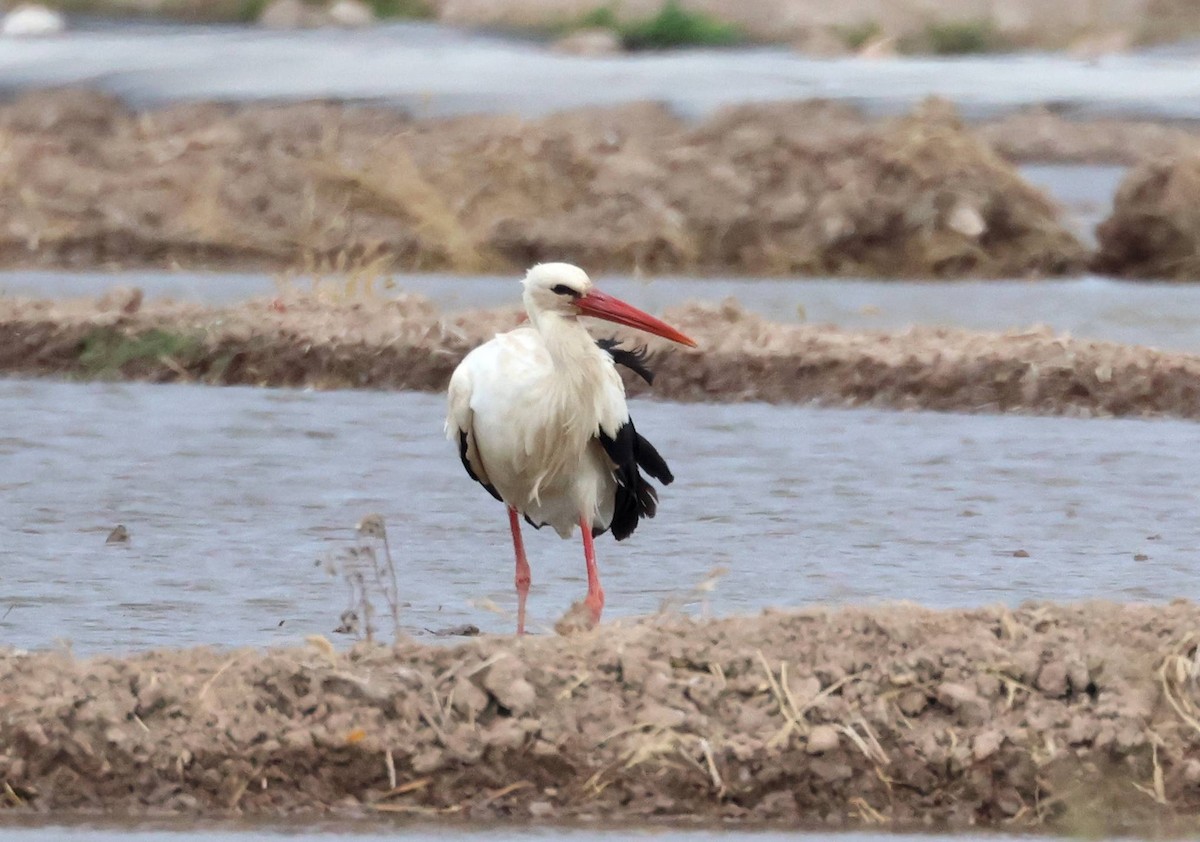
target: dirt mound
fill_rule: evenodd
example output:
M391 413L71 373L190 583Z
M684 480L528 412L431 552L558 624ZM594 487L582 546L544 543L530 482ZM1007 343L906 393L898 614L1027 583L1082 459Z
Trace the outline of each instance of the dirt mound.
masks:
M1081 119L1066 117L1049 108L1037 107L984 122L975 127L976 134L1007 160L1018 161L1093 164L1137 164L1149 159L1200 149L1200 137L1194 124L1167 124L1148 121L1097 118Z
M342 655L320 637L305 649L222 652L204 649L78 660L62 653L0 655L0 771L11 810L52 812L251 814L375 813L455 816L472 821L592 819L836 826L869 824L1052 828L1073 833L1104 833L1166 821L1194 829L1200 804L1200 737L1194 664L1200 608L1180 601L1167 606L1049 605L938 612L907 606L805 611L705 622L669 617L617 623L570 637L481 638L456 646L364 647Z
M847 331L825 326L772 324L730 301L719 305L691 304L666 315L701 344L697 352L652 339L653 365L659 375L652 390L632 376L626 381L630 391L680 400L802 402L980 412L1012 411L1080 415L1165 415L1200 419L1200 357L1055 335L1047 329L999 334L924 328L895 333ZM219 310L166 302L142 303L137 290L125 290L101 302L0 299L0 371L8 373L257 385L442 390L462 356L495 333L516 326L524 316L516 309L442 317L428 301L415 296L347 303L294 295ZM606 325L597 335L621 335L619 329Z
M1132 171L1122 183L1115 199L1112 214L1097 229L1099 250L1093 263L1097 271L1134 277L1180 280L1200 279L1200 211L1195 198L1200 187L1200 149L1189 153L1145 162Z
M545 258L570 258L598 269L941 276L1057 274L1080 268L1084 249L1058 222L1056 207L960 125L946 107L932 104L905 118L870 125L845 108L820 103L742 108L690 129L658 106L644 105L570 113L535 121L489 116L418 122L387 109L331 104L214 106L201 103L136 114L98 93L41 91L0 108L6 178L0 181L0 263L10 265L293 266L320 261L377 259L403 269L511 270Z

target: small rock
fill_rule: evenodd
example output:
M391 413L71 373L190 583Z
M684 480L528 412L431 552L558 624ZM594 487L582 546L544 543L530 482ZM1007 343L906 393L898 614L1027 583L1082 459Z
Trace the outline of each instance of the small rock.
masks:
M975 737L972 744L972 755L976 761L982 761L996 753L1005 741L1005 735L997 730L988 730Z
M809 734L805 748L808 754L815 755L838 749L840 738L838 732L833 726L823 724L815 726Z
M1029 558L1030 556L1029 552L1023 549L1016 549L1011 555L1015 558Z
M1066 696L1068 692L1068 677L1067 668L1064 662L1060 660L1055 660L1044 664L1038 673L1035 686L1048 696L1056 698Z
M536 692L531 684L526 680L524 667L514 658L508 656L489 668L483 681L484 688L496 698L499 704L515 715L519 715L529 712L536 704Z
M814 758L808 765L813 774L826 783L830 783L850 779L853 775L853 771L850 765L844 761L831 759L823 757Z
M430 748L416 755L411 761L411 766L414 772L420 775L428 774L437 770L445 763L446 759L444 752L438 749Z
M523 745L526 741L527 733L523 727L510 718L502 718L496 720L485 733L485 739L489 745L502 749L514 749Z
M912 689L900 694L896 701L897 705L903 714L910 717L918 716L928 705L929 699L926 693L920 690Z
M978 209L964 202L958 202L947 217L946 225L952 230L965 237L976 239L983 235L987 229L986 222Z
M996 804L1003 813L1008 816L1014 816L1027 806L1024 802L1018 790L1011 786L999 788L995 796Z
M1078 745L1092 742L1098 734L1100 727L1099 723L1095 718L1088 716L1075 716L1069 723L1066 734L1066 741L1071 745Z
M459 677L455 682L450 695L450 701L455 710L464 715L476 716L486 708L488 701L488 696L481 689L468 679Z
M989 707L986 701L982 698L971 688L961 684L950 682L946 682L939 686L936 693L938 702L948 709L956 713L960 722L965 725L980 724L989 718Z
M605 56L621 53L623 49L619 36L610 29L602 28L589 28L574 32L560 39L553 44L552 49L556 52L571 55L586 57Z
M118 524L111 530L106 539L106 544L120 544L129 543L130 537L127 529L124 525Z
M806 705L815 699L822 689L820 681L814 676L795 676L789 678L789 688L793 697L799 705Z

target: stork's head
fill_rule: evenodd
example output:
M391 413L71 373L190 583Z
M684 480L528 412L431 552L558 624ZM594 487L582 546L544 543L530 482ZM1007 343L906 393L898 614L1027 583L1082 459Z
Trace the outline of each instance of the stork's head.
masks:
M540 327L543 316L551 314L571 318L583 315L636 328L691 347L696 347L695 341L658 319L612 296L595 289L588 275L580 268L568 263L547 263L535 265L528 271L524 280L524 301L532 321Z

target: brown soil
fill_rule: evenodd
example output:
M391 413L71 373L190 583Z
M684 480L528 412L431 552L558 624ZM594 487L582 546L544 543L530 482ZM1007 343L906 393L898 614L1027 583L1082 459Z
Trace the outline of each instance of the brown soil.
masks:
M4 179L0 179L0 266L296 266L308 261L375 259L398 269L517 270L541 259L571 259L599 271L801 273L937 277L1046 275L1077 271L1085 262L1084 248L1059 224L1057 207L965 128L947 106L933 102L907 118L868 123L850 109L819 102L736 108L696 127L684 124L656 105L566 113L535 121L486 116L418 122L388 109L317 103L276 107L188 105L135 114L108 97L83 91L42 92L0 108Z
M7 806L16 811L209 814L386 814L452 816L470 821L663 820L731 824L1036 827L1086 834L1172 823L1194 829L1200 808L1200 701L1195 669L1200 607L1178 601L1166 606L1095 604L938 612L907 606L803 611L703 622L668 616L612 624L568 637L480 638L452 647L403 644L338 653L321 637L303 649L224 652L203 649L79 660L60 652L0 656L0 770Z
M975 130L980 138L991 145L1002 157L1012 161L1093 164L1117 164L1134 165L1150 159L1200 150L1200 133L1194 123L1112 119L1108 118L1076 119L1059 114L1048 108L1039 107L1021 111L979 124Z
M677 400L803 402L979 412L1011 411L1079 415L1164 415L1200 419L1200 357L1058 336L1045 329L998 334L946 329L911 329L900 333L852 332L825 326L775 324L749 313L731 301L718 305L690 304L665 315L699 342L701 351L690 351L652 338L657 377L652 394ZM463 354L498 331L516 326L524 316L516 309L442 317L429 302L414 296L341 303L286 292L279 298L222 310L170 303L141 304L139 292L128 290L101 301L41 301L0 298L0 371L24 374L260 385L442 390ZM627 384L634 394L648 389L632 377ZM601 337L618 331L607 323L595 331ZM340 289L325 288L329 296L342 294Z
M1093 263L1098 271L1137 277L1194 280L1200 276L1200 211L1195 198L1200 187L1200 150L1194 149L1188 152L1145 162L1126 177L1117 193L1112 214L1097 229L1099 250Z

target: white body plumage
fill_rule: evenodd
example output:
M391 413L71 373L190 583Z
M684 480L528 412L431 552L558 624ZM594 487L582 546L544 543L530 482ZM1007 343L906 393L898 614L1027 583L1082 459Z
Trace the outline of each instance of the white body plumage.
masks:
M656 318L595 289L584 271L566 263L536 265L525 276L523 298L531 324L499 335L470 352L453 373L448 390L447 437L455 443L469 475L507 505L514 546L518 597L518 632L523 632L530 573L520 532L521 514L537 526L550 525L565 539L582 525L589 594L585 599L593 623L598 622L604 599L595 562L593 534L610 529L618 541L633 533L640 519L655 516L657 494L641 471L667 485L674 479L655 448L635 431L628 414L624 385L615 365L617 360L649 379L643 355L608 342L601 348L578 319L585 315L635 327L693 347L695 342Z

